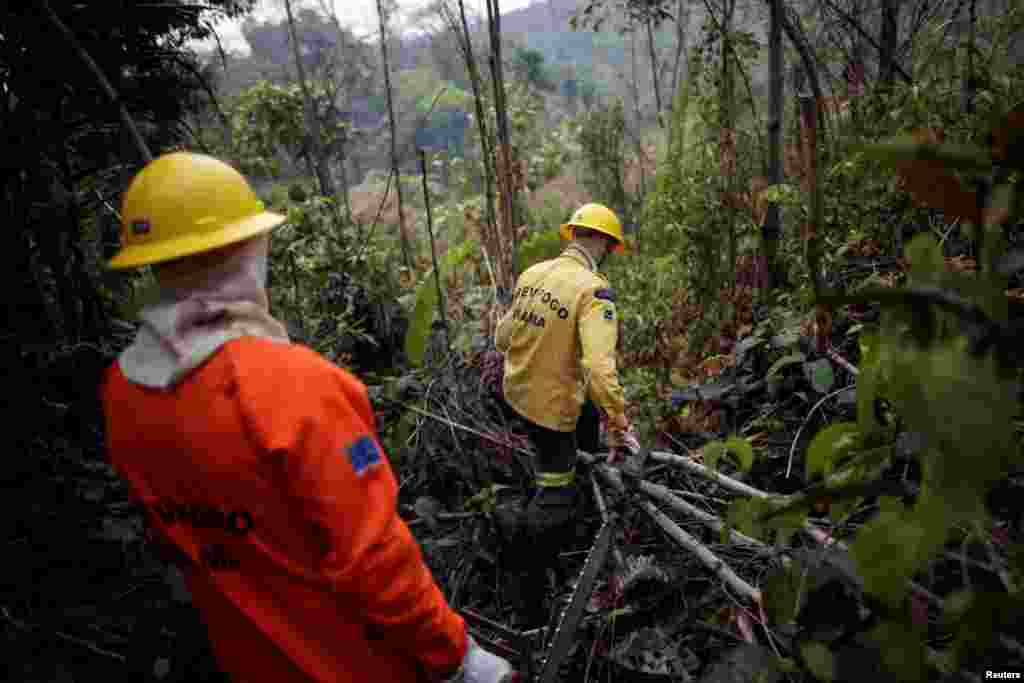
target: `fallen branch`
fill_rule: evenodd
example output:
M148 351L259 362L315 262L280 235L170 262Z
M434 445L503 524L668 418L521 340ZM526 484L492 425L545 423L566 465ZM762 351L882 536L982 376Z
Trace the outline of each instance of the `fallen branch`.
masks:
M681 528L649 501L642 501L638 504L667 535L693 554L712 572L737 592L758 605L762 604L761 593L736 574L730 567L691 535ZM624 490L624 486L617 472L613 473L608 466L598 466L597 470L619 490ZM645 484L649 487L657 486L641 479L640 485L642 489ZM584 459L593 463L594 457L584 453Z
M530 451L516 446L453 421L433 414L408 404L400 403L401 406L416 413L451 427L473 434L478 437L530 457L535 455Z
M62 640L82 647L98 655L113 659L123 664L127 663L126 657L120 654L101 648L93 643L64 633L59 631L48 631L53 635ZM21 621L13 617L7 608L0 608L0 613L8 623L22 632L31 633L43 628L40 626Z
M665 487L645 480L640 482L639 487L641 491L662 502L673 509L695 518L716 533L720 533L727 526L721 519L696 507L677 497ZM763 542L745 535L734 530L729 531L730 540L738 545L752 547L762 550L770 550L769 546ZM606 466L598 466L598 472L614 487L620 491L625 490L619 473Z
M762 498L767 498L771 495L737 480L709 469L708 468L685 457L671 453L658 451L650 451L650 458L656 461L667 464L680 466L689 471L712 481L732 491L749 497Z
M692 536L678 526L649 501L642 501L639 505L663 531L680 545L692 553L713 573L726 583L731 588L757 605L762 605L762 593L736 574L726 563L715 555Z
M475 512L447 513L442 513L435 514L434 518L438 521L453 521L477 517L483 513ZM404 522L410 527L422 523L429 523L428 519L421 517Z
M827 395L821 399L811 408L797 432L790 449L785 477L789 478L797 444L804 430L810 422L811 418L817 411L827 400L836 396L841 393L850 389L850 387L844 387Z

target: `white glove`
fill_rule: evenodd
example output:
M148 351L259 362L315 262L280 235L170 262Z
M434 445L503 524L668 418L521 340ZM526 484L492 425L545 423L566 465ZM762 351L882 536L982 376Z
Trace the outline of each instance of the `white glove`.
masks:
M625 430L609 430L608 438L609 446L614 450L624 449L631 455L637 455L641 450L641 446L637 435L631 425Z
M620 471L635 477L642 477L644 468L640 458L642 450L638 437L631 425L625 431L612 431L609 435L609 444L612 450L609 464L618 467Z
M468 640L468 648L460 669L447 683L507 683L514 680L514 672L511 665L508 661L481 648L471 636L467 636Z

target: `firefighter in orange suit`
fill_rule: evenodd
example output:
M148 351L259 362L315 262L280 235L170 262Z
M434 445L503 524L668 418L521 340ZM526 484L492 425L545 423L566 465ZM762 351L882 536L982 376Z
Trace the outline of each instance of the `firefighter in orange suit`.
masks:
M587 397L607 414L609 446L628 453L627 467L641 448L626 413L626 402L616 366L618 323L614 292L598 268L610 253L626 251L622 228L615 213L603 205L592 203L581 206L561 229L562 238L572 241L559 257L533 265L518 276L511 305L494 332L496 348L505 354L503 392L506 403L527 422L536 454L535 463L537 493L526 508L523 542L529 544L530 553L512 553L530 564L512 573L529 594L520 596L528 622L544 622L545 616L542 611L545 569L557 565L557 556L571 529L577 494L574 470L578 449L597 451L597 416Z
M108 370L101 389L110 460L144 508L154 532L185 559L185 580L207 628L220 666L237 683L417 683L443 680L498 683L514 677L508 662L481 649L467 633L463 620L450 608L425 565L417 543L396 511L396 480L376 436L374 415L363 383L309 349L289 343L284 327L269 314L266 284L269 232L286 218L266 211L244 178L229 165L201 154L171 153L152 161L132 181L122 201L122 249L108 265L115 269L153 265L160 292L158 302L141 310L139 335Z

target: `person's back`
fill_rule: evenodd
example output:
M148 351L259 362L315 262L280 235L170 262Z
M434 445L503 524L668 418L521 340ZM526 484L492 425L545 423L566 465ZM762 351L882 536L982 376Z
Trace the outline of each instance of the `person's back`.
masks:
M609 208L593 203L580 207L560 229L562 237L572 241L559 257L528 268L517 280L511 307L500 320L495 331L495 347L504 354L503 400L525 422L535 449L534 466L537 491L526 507L524 516L501 520L503 531L522 552L512 552L518 563L509 573L525 622L531 626L543 623L545 569L558 566L558 554L572 533L573 510L576 503L575 464L579 447L596 452L599 440L599 407L607 413L609 445L639 452L639 446L626 413L625 395L617 377L616 354L618 320L613 291L598 269L609 253L625 251L623 232L617 216Z
M108 410L107 433L111 463L127 478L150 516L150 523L195 564L185 572L193 599L207 623L219 662L236 680L293 681L423 681L415 651L434 669L459 660L463 623L451 615L403 525L393 525L397 488L390 468L372 436L373 417L363 386L351 376L301 347L250 337L232 341L170 392L154 391L130 382L116 366L110 370L103 392L105 405L131 406L129 411ZM363 596L413 588L404 604L391 601L385 614L366 614L374 603ZM400 624L387 634L364 626L376 618ZM396 641L414 647L396 648Z
M397 484L376 436L373 412L362 383L307 348L290 344L283 326L270 315L265 287L269 231L285 218L265 211L243 178L226 164L202 155L174 153L151 162L130 184L123 203L122 249L110 263L111 269L155 265L160 300L142 310L139 334L108 371L101 387L109 458L146 511L151 528L181 560L193 601L207 625L218 662L236 683L367 683L381 681L417 683L458 675L468 683L499 683L512 673L508 662L481 650L467 634L464 622L448 605L423 562L419 548L396 510Z
M595 298L606 295L608 284L604 278L586 267L586 255L572 247L560 256L537 264L524 271L518 279L506 330L516 323L515 334L508 333L502 336L506 365L503 386L505 400L518 412L537 424L556 431L575 430L579 407L583 402L584 374L580 356L579 318Z

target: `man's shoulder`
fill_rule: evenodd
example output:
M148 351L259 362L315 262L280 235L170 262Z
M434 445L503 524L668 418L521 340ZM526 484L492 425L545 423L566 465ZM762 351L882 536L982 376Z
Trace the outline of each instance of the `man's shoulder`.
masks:
M586 286L588 290L592 291L597 298L603 298L614 301L614 296L612 288L608 279L598 272L586 271L587 275L586 282Z
M359 381L355 377L308 347L295 343L259 337L244 337L231 341L226 347L236 368L246 375L266 376L271 373L288 378L300 386L301 379L326 375L334 375L344 379Z

